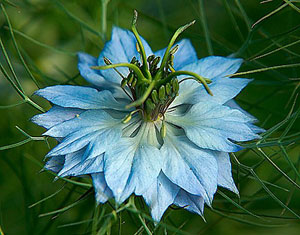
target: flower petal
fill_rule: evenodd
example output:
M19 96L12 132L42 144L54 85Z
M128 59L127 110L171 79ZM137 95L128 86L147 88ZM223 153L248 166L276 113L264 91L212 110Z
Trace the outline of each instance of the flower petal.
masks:
M213 102L200 102L190 108L191 109L183 116L173 116L169 114L166 115L166 120L184 129L188 138L197 145L202 148L227 152L234 152L239 150L242 148L230 141L232 140L237 141L246 141L259 138L261 137L254 133L249 127L247 123L251 121L252 119L239 111Z
M57 86L52 86L41 89L35 92L35 94L40 96L57 105L68 108L91 109L108 109L125 110L125 103L121 103L116 100L113 96L111 92L107 90L99 91L93 88L79 86L63 85L55 85Z
M136 195L140 195L148 189L151 184L155 181L161 169L160 162L160 154L159 149L149 144L147 140L150 132L149 130L154 128L152 123L145 123L141 128L137 136L133 138L123 138L106 152L104 156L104 166L105 178L117 201L121 203L134 192ZM150 124L152 128L148 128Z
M93 185L94 185L96 201L99 203L104 203L110 198L113 196L112 192L109 188L105 180L103 171L100 173L92 174Z
M97 60L97 58L83 52L79 52L78 54L77 52L78 60L78 68L81 75L86 81L98 87L102 87L109 84L100 74L98 70L91 69L92 66L96 66L98 65Z
M201 101L206 100L216 102L220 104L223 104L230 100L240 93L240 92L248 83L252 81L251 79L236 78L218 77L219 78L212 79L212 83L208 85L213 95L213 96L209 95L201 84L193 80L188 80L181 83L179 90L179 94L173 102L171 107L176 106L182 104L195 104Z
M85 149L82 149L78 151L70 154L65 155L65 160L63 168L60 171L58 175L61 177L70 176L78 176L96 173L102 172L103 170L103 155L100 155L92 159L86 160L83 163L81 159L84 153Z
M43 134L54 137L65 137L60 143L47 154L47 156L51 156L68 154L79 150L83 148L89 144L86 152L83 156L83 160L89 157L90 154L92 158L93 157L99 155L105 151L109 147L109 143L113 143L117 141L121 138L123 125L119 119L112 118L109 114L104 111L100 110L90 110L83 113L77 117L62 123L53 127Z
M217 162L214 156L216 153L213 151L202 149L197 146L184 136L173 136L169 134L164 138L164 143L161 150L164 161L162 169L165 174L171 181L190 193L200 196L205 199L206 203L210 204L212 202L213 196L217 188L217 179L218 171ZM169 128L167 133L170 133Z
M148 205L150 206L152 218L156 221L159 222L164 213L167 208L173 203L176 196L180 188L169 180L164 174L165 173L161 172L160 173L156 180L143 195L143 197Z
M190 71L194 72L206 78L213 79L213 78L222 77L235 73L240 67L243 61L242 59L236 58L230 58L218 56L210 56L201 59L185 66L180 70Z
M140 58L140 56L136 48L136 42L137 42L133 33L127 30L122 29L117 27L113 27L112 32L112 36L110 41L106 43L102 51L99 56L98 61L98 66L105 65L103 58L105 57L109 59L113 64L120 63L129 63L133 57ZM120 84L122 79L118 73L112 69L106 70L100 70L100 73L107 81ZM141 39L142 43L144 47L147 56L153 54L151 49L147 42L142 38ZM117 70L126 77L129 73L128 68L121 67Z
M228 153L221 152L217 152L217 153L215 156L216 159L218 164L218 185L227 189L237 194L239 194L238 190L236 187L232 177L231 168L231 164L230 160L229 155Z
M173 66L175 70L179 70L180 69L186 65L192 63L197 60L197 55L195 50L190 40L188 39L183 39L177 43L175 43L179 46L177 51L174 56L174 66ZM160 56L161 58L162 59L166 50L166 48L165 48L155 52L156 57L157 56Z
M70 108L65 108L58 106L53 106L48 112L41 114L36 115L30 120L34 123L47 129L51 129L50 128L63 122L71 119L75 117L83 112L84 111L80 109Z
M181 189L177 195L174 201L174 204L180 207L183 207L188 210L194 213L196 213L202 216L203 215L204 205L204 200L201 196L197 196L189 193L182 189Z
M47 170L49 170L53 172L58 173L63 168L65 160L65 157L60 155L61 156L55 156L50 158L46 163L44 167Z

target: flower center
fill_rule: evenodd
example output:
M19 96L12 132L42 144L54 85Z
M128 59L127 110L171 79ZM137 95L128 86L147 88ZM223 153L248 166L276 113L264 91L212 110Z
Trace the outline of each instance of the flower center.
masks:
M211 81L191 71L176 71L173 67L174 55L178 49L178 45L173 46L177 38L185 29L194 24L194 21L181 27L176 31L171 39L161 60L161 58L154 55L146 56L146 52L136 28L137 13L135 10L132 26L132 31L136 39L136 48L141 58L141 62L135 57L133 57L130 63L124 63L112 64L108 58L104 58L105 66L96 66L91 68L103 70L113 68L122 78L121 87L125 93L129 96L132 101L126 108L136 107L136 109L127 115L123 120L124 123L129 122L132 116L137 113L140 113L145 121L156 121L162 118L162 133L165 133L164 115L170 105L178 95L180 83L186 80L191 79L195 80L202 84L208 93L212 95L207 83L210 83ZM126 67L129 69L129 73L127 77L124 77L116 68L119 67ZM182 75L188 76L178 81L177 77ZM162 134L163 137L166 134Z
M149 95L144 102L136 107L146 121L155 121L163 117L166 111L170 105L174 100L178 94L179 88L179 84L178 79L175 77L170 79L164 83L157 83L154 87ZM122 89L126 92L133 101L139 100L144 94L150 85L149 83L145 82L138 83L138 77L136 73L131 69L129 69L129 74L127 77L123 77L121 84ZM158 67L161 58L152 55L147 58L148 67L151 77L155 77L160 69ZM173 60L174 56L170 56L167 64L168 64L169 69L164 69L161 75L164 78L168 77L172 72L173 68ZM141 71L143 66L134 56L130 64L136 65Z

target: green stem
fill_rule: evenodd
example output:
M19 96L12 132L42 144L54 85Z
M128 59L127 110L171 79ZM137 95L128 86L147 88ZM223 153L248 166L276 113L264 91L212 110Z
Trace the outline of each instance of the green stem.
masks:
M195 23L195 20L191 22L183 26L182 26L178 29L176 31L170 41L167 48L162 60L161 66L156 75L154 79L155 80L159 79L160 76L163 71L164 67L165 67L168 60L169 59L170 51L176 40L179 35L189 27Z
M101 12L102 10L101 19L101 28L102 38L104 42L106 41L106 37L107 25L107 6L110 1L111 0L101 0L101 8L102 6Z
M152 80L152 77L148 67L147 58L144 47L142 43L141 39L137 31L136 25L138 14L136 10L134 10L134 16L132 26L132 31L134 34L138 44L140 51L140 53L142 57L143 65L143 69L146 74L146 77L150 80Z
M187 71L176 71L167 76L165 79L161 80L158 84L158 86L161 86L162 84L166 84L166 83L171 81L173 77L179 76L182 75L188 75L193 77L197 79L198 82L202 83L208 94L213 95L207 84L207 83L211 83L211 80L203 77L193 72Z
M135 101L126 106L127 109L135 106L138 106L144 103L147 98L150 94L154 87L156 83L154 79L150 84L146 91L145 92L142 97L141 97Z
M139 81L141 81L145 82L150 83L150 81L146 79L141 71L138 66L135 65L130 63L119 63L115 64L100 66L93 66L91 67L92 69L103 70L119 67L126 67L131 69L135 72L139 79Z

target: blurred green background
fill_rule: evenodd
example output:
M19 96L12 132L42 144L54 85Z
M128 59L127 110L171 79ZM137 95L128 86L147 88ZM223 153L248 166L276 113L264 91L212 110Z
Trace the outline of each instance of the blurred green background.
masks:
M6 61L8 57L26 95L46 110L50 108L50 104L32 95L37 88L57 84L87 84L78 74L76 52L81 51L97 56L103 47L105 39L109 39L112 25L117 25L124 28L130 28L134 8L139 11L138 30L151 46L154 51L166 46L173 32L180 26L196 19L196 24L183 33L182 37L190 38L200 58L210 55L232 56L244 58L245 62L240 71L253 71L240 76L255 79L236 99L242 107L258 118L258 125L268 130L261 142L245 144L246 149L232 156L233 174L240 190L240 198L221 188L216 195L213 205L213 209L205 208L206 224L200 216L192 214L182 209L169 208L159 226L155 228L149 217L148 211L139 197L135 199L142 218L154 234L270 234L300 234L299 166L300 146L299 104L298 97L300 82L300 6L299 1L280 0L268 1L248 0L129 0L111 0L105 8L105 0L84 1L50 0L0 0L0 35L3 45L0 55L0 63L10 78L14 77ZM125 210L117 214L113 210L113 202L96 208L93 194L84 187L61 180L53 181L55 177L48 172L41 172L44 156L50 150L46 142L29 136L38 137L44 130L31 123L29 118L40 112L20 97L4 75L0 74L0 226L5 234L98 234L147 234L136 212ZM83 182L91 182L88 178L72 179ZM9 30L6 12L12 26ZM48 140L51 147L55 145L54 140ZM44 214L66 207L56 213ZM21 62L20 53L24 59L26 66ZM43 201L32 207L29 206L43 199ZM10 30L14 30L15 42ZM11 107L9 105L21 103L23 104ZM80 198L85 192L87 197ZM8 52L6 57L3 48Z

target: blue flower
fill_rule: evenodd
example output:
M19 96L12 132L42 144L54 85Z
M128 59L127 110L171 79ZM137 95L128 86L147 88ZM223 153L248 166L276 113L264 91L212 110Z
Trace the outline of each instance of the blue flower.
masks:
M232 177L229 153L241 150L238 142L256 139L261 129L253 125L255 119L236 104L232 99L252 80L241 78L230 78L226 76L236 72L242 63L241 59L211 56L199 60L189 39L183 39L173 46L175 39L185 27L180 28L175 34L167 48L153 53L146 41L137 34L134 21L132 32L117 27L113 27L111 40L107 43L97 59L83 52L78 53L79 62L78 67L81 74L91 85L90 87L63 85L51 86L37 91L36 94L50 101L54 105L48 112L33 117L33 122L47 129L44 135L56 138L59 144L46 155L49 159L44 167L57 173L60 177L69 176L91 175L93 181L97 202L104 203L110 198L114 198L118 203L122 203L132 194L141 195L149 206L154 220L158 222L171 203L202 216L205 203L210 206L218 186L239 194Z

